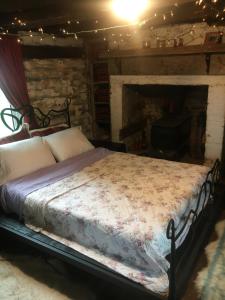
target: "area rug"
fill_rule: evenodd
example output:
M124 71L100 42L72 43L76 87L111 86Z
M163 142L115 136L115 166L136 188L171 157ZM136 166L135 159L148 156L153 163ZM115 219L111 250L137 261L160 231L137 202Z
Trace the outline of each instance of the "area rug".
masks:
M67 271L64 265L58 261L54 260L46 262L45 258L26 255L11 255L1 252L0 259L0 299L5 300L65 300L69 299L80 300L95 300L96 298L94 294L85 283L80 282L78 278L71 278L70 274L67 274Z
M202 270L198 275L196 281L196 285L198 292L199 298L203 300L220 300L225 299L225 221L222 221L217 224L215 229L218 236L218 239L207 246L205 250L208 262L207 267Z

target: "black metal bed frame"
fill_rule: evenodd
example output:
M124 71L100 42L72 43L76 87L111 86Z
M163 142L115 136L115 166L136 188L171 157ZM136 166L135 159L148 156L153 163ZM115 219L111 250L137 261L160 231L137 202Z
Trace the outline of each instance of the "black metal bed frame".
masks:
M212 168L209 172L199 192L196 208L191 210L184 221L183 226L178 230L173 219L169 221L166 231L166 235L171 244L171 251L167 258L170 263L170 267L168 272L169 284L169 290L168 299L171 300L179 299L183 293L194 264L199 254L207 240L215 222L219 212L223 198L223 190L221 191L218 184L220 177L220 163L218 159ZM112 283L132 288L143 295L149 296L149 299L160 299L160 297L139 284L121 275L98 262L66 246L28 228L16 219L5 215L4 213L0 211L0 230L37 248L40 250L53 255L62 260ZM43 128L49 125L53 114L66 113L68 122L70 126L69 109L70 100L65 102L65 109L60 111L52 110L45 115L37 108L38 112L43 117L42 122ZM176 242L190 224L190 228L188 234L180 247L176 248ZM5 115L9 115L7 108L1 113L1 117ZM28 106L28 113L34 113L34 109ZM25 114L24 107L22 107L23 117ZM18 120L22 124L22 120Z
M190 243L188 248L187 246L186 249L193 247L193 244L188 242L194 239L194 235L196 234L198 225L204 220L208 223L209 227L212 227L215 215L213 215L216 204L220 204L218 201L221 195L216 194L217 188L219 182L220 176L220 161L217 159L213 167L208 173L206 179L202 185L199 192L198 197L196 208L190 210L185 220L183 225L180 230L176 230L175 222L172 218L168 224L166 233L167 237L171 242L171 252L169 257L170 263L170 268L168 273L169 281L169 300L176 299L177 293L178 295L182 292L176 293L176 283L177 269L179 269L179 265L182 265L182 261L187 256L176 248L176 242L181 236L189 222L191 222L191 224L188 236L186 240L186 244Z
M18 108L15 108L11 107L3 109L0 113L0 117L3 123L7 128L13 132L17 131L21 127L23 123L24 117L29 117L30 121L30 123L34 122L34 124L36 124L38 128L43 128L47 127L52 124L51 123L52 120L58 117L63 116L69 128L70 127L71 127L70 115L69 111L69 107L71 103L71 99L66 99L63 104L61 109L52 109L45 113L38 108L31 105L24 105ZM13 123L13 129L7 122L7 118L9 117L12 119Z
M170 263L170 267L168 272L169 284L169 290L168 299L171 300L179 299L183 293L195 262L199 254L206 242L213 227L219 211L223 197L217 191L220 164L217 160L213 168L209 173L199 193L196 209L190 211L181 229L177 232L174 220L172 218L168 224L166 233L168 238L171 242L171 252L167 258ZM33 231L14 218L10 218L2 213L0 216L0 229L6 233L29 244L43 252L50 254L76 267L116 285L131 289L139 295L137 299L141 299L140 295L149 297L144 299L160 299L162 298L138 284L92 259L42 234ZM188 235L180 247L176 249L176 241L184 231L190 220L191 224ZM202 211L198 212L199 207L203 207ZM208 181L210 177L213 181Z

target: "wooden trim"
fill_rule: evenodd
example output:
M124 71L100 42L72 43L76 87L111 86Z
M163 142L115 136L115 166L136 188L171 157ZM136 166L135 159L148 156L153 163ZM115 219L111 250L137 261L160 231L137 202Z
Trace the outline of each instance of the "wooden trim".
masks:
M40 46L22 45L22 51L24 60L25 59L39 59L60 58L81 58L84 54L84 49L81 47L70 47L50 46Z
M173 47L158 48L136 49L121 50L115 49L117 50L111 50L108 52L105 51L100 53L99 58L102 59L112 58L133 57L158 56L166 56L187 55L191 55L210 54L214 54L225 53L225 44L214 44L212 45L195 45L191 46Z

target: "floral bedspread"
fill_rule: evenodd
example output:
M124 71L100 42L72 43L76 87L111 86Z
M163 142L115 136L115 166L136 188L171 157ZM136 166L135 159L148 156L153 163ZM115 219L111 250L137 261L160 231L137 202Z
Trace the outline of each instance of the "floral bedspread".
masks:
M170 243L166 237L166 229L169 219L174 218L177 227L182 226L183 219L190 209L196 207L197 195L209 169L203 166L180 163L120 153L114 153L98 161L77 173L38 190L27 196L24 206L24 216L26 225L40 231L93 258L129 278L140 283L157 294L166 294L168 290L168 281L167 272L169 264L165 257L170 251ZM180 241L185 237L186 231Z

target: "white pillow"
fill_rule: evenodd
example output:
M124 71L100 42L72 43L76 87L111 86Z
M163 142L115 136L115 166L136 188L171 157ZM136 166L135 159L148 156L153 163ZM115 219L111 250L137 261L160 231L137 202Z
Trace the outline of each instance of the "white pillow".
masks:
M29 139L2 145L0 147L0 166L1 170L0 175L0 185L8 181L25 175L35 171L44 167L50 166L56 162L48 146L42 141L41 137L37 137Z
M53 154L57 161L62 161L66 159L80 154L89 150L93 149L94 147L82 133L78 127L73 127L44 137L43 138L50 147Z

